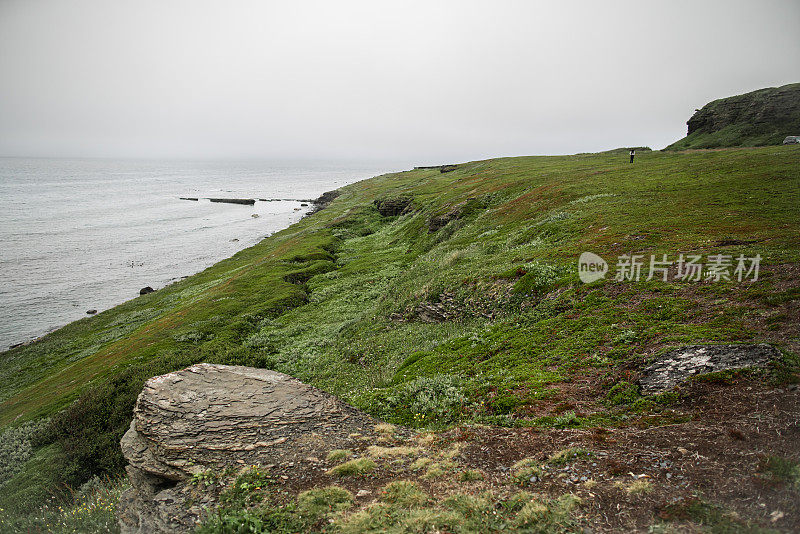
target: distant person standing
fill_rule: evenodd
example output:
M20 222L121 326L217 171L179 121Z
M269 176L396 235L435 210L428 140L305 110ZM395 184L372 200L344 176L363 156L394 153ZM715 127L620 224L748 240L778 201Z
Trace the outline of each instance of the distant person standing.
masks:
M630 163L633 163L634 161L635 151L636 150L632 149L630 151Z

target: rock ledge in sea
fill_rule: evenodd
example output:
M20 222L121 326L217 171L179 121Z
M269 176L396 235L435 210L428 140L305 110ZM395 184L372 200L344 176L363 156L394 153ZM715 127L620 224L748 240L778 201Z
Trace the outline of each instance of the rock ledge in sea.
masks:
M137 400L131 425L121 442L132 487L123 494L118 508L122 533L183 532L191 531L203 517L206 508L213 510L216 504L211 498L187 506L191 476L209 469L240 468L245 465L269 465L291 477L302 476L303 460L309 457L323 457L332 449L352 447L357 437L350 434L372 435L375 420L333 396L282 373L245 367L208 364L198 364L182 370L153 378L147 381Z

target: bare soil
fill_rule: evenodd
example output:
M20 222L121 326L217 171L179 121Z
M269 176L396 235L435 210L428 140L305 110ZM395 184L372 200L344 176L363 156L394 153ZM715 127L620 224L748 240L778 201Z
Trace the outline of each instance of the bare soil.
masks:
M787 532L800 532L800 487L777 479L764 469L768 456L800 461L800 388L794 385L772 388L745 377L731 384L695 383L684 387L682 401L673 410L690 421L654 427L647 417L632 419L626 428L563 429L504 428L477 426L458 427L434 436L430 443L423 444L424 454L436 458L458 446L450 471L442 477L423 477L424 471L409 468L413 458L377 461L380 467L368 475L354 478L337 478L324 473L331 466L323 459L313 462L281 483L287 497L313 487L338 484L359 495L357 503L364 506L378 498L382 487L395 479L414 480L437 500L453 492L479 493L488 490L501 497L520 490L512 476L512 464L523 458L536 458L544 464L553 453L569 448L582 448L591 454L562 466L548 466L545 476L524 489L550 498L570 493L581 497L580 523L586 532L643 532L656 523L668 522L683 531L696 531L701 520L691 514L691 505L700 501L717 507L735 521ZM365 455L368 445L419 445L419 437L386 437L379 443L365 438L363 447L354 451L356 455ZM485 480L459 483L457 474L466 469L480 470ZM651 482L647 492L629 493L630 483L643 480Z

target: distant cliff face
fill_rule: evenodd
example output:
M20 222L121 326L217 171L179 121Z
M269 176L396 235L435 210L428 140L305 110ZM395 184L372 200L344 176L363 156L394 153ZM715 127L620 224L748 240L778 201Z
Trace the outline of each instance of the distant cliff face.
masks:
M787 135L800 135L800 82L776 88L763 89L744 94L716 100L707 104L689 119L687 136L666 148L668 149L713 148L723 147L779 145Z

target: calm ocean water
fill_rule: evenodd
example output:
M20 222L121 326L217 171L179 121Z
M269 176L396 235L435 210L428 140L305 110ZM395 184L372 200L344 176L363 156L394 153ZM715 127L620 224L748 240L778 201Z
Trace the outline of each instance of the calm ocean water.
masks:
M38 336L85 316L88 309L102 311L136 296L143 286L159 287L200 271L300 219L308 208L299 210L299 202L256 202L255 207L210 202L203 197L310 199L337 187L399 168L376 165L259 163L163 162L0 158L0 350ZM201 198L198 202L179 200L181 196Z

